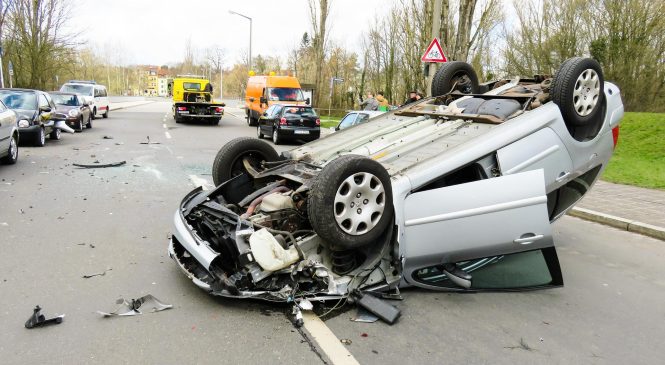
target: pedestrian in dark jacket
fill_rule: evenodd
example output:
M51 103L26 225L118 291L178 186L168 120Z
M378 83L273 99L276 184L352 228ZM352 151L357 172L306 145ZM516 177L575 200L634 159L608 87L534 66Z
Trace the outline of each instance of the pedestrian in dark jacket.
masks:
M366 99L360 103L360 106L363 110L374 111L378 110L379 106L379 102L375 99L373 93L368 91L367 95L367 99Z
M401 105L404 106L405 106L419 100L417 91L410 91L409 94L409 98Z

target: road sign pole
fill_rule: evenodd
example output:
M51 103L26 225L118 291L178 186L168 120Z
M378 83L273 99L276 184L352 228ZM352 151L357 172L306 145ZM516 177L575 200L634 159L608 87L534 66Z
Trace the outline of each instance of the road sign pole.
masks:
M435 39L439 37L439 33L441 24L442 0L435 0L434 5L433 11L432 32L432 38ZM429 75L427 79L427 85L426 96L432 96L431 93L432 82L437 68L435 63L429 63Z

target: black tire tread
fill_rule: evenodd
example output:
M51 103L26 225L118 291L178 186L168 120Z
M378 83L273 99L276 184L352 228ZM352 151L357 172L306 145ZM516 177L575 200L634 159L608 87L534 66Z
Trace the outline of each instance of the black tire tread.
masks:
M432 96L438 96L446 94L450 92L452 87L450 83L454 75L460 71L465 71L469 77L472 83L472 93L479 93L479 83L477 75L475 71L471 65L462 61L450 61L442 64L436 72L432 81L431 92Z
M240 137L232 140L225 144L217 153L213 162L212 173L214 183L216 187L232 177L231 164L236 158L249 150L254 150L260 152L267 162L277 161L279 156L273 147L264 141L251 137Z

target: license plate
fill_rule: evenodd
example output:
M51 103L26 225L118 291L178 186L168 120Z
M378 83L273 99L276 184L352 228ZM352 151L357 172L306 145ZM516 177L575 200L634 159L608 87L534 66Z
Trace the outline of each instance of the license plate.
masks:
M295 130L294 134L301 134L299 135L309 134L309 131L307 130Z

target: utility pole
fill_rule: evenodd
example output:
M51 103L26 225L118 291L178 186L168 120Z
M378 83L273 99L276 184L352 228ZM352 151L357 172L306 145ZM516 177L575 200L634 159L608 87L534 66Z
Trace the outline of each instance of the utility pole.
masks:
M441 27L442 0L436 0L434 1L431 37L433 39L439 37L439 31ZM426 96L432 96L431 93L432 82L437 68L435 63L429 63L429 72L427 81L427 85Z
M221 56L218 51L218 63L220 74L220 88L219 86L220 92L220 102L223 98L223 68L221 62Z
M4 51L2 47L2 45L0 45L0 87L4 88L4 84L3 65L2 58L4 55Z

